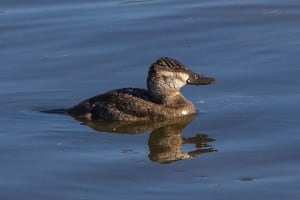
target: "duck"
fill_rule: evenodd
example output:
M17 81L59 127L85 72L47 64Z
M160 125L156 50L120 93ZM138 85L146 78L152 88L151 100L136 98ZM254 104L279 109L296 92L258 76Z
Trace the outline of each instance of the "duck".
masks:
M137 88L126 88L116 89L84 100L70 108L64 110L65 113L77 119L92 120L98 119L108 121L130 122L149 121L155 121L181 117L195 114L197 110L193 103L187 100L179 90L186 85L208 85L215 82L215 78L201 75L192 71L186 66L177 60L169 57L161 57L151 64L148 72L147 83L147 89Z

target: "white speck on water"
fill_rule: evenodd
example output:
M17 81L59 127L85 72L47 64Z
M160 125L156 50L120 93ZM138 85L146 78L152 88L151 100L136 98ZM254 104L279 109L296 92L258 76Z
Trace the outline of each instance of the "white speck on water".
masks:
M198 103L203 104L206 102L203 100L199 100Z
M58 148L63 146L63 143L59 142L57 142L56 145Z
M265 15L279 15L283 12L281 10L277 9L269 9L271 10L267 10L262 13Z

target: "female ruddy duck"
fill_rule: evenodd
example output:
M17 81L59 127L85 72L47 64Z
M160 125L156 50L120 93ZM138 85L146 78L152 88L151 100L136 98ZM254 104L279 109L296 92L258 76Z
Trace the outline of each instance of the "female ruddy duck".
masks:
M124 88L111 91L88 99L83 101L71 108L64 111L75 118L92 119L97 119L117 121L129 121L133 122L151 120L161 120L193 114L197 111L194 105L189 101L180 93L180 89L187 84L194 85L207 85L212 83L216 80L210 77L206 77L193 72L177 60L166 57L162 57L152 64L148 72L147 85L147 89L131 88Z

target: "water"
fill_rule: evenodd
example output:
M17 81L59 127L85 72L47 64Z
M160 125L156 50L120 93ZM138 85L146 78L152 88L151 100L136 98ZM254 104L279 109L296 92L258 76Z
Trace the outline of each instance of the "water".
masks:
M300 28L299 24L300 4L296 1L250 1L246 0L218 1L146 1L65 1L33 1L21 2L2 0L0 4L0 105L1 110L0 123L0 193L1 199L154 199L284 199L299 199L300 171L299 124L300 78ZM155 141L165 137L163 130L130 135L96 131L67 116L40 113L39 110L68 107L90 96L120 87L144 87L148 66L159 56L174 57L186 64L194 71L216 77L217 81L214 86L186 87L183 92L201 111L192 122L182 129L173 130L178 140L193 138L201 145L197 147L193 144L184 144L180 152L203 151L193 158L169 162L159 162L151 157L157 148ZM203 143L199 143L198 137L206 138Z

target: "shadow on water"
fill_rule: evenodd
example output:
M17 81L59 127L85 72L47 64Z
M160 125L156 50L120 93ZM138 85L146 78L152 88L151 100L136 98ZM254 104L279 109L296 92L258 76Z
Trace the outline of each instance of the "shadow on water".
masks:
M183 130L186 126L192 122L195 117L194 115L184 117L153 122L109 122L101 120L91 120L75 119L85 125L99 132L105 132L121 134L137 134L146 132L151 131L148 141L149 151L149 156L148 156L151 161L163 164L167 164L176 161L193 158L205 153L218 151L212 147L211 147L209 143L214 141L216 141L205 134L196 134L192 137L183 137L182 134ZM193 149L192 151L184 152L182 148L186 145L194 145Z

